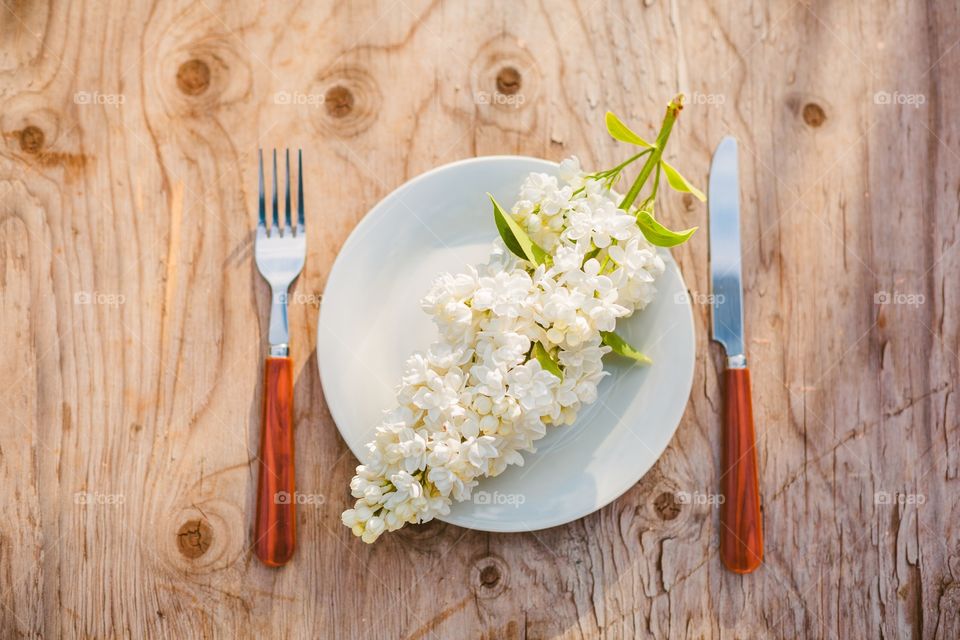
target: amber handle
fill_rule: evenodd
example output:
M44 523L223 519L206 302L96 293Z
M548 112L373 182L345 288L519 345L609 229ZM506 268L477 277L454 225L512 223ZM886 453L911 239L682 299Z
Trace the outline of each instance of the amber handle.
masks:
M723 563L730 570L737 573L751 573L763 562L763 538L758 479L758 469L750 386L750 376L748 368L728 368L724 375L724 403L721 489L724 497L720 512L720 550Z
M278 567L287 563L294 553L296 537L294 465L293 412L293 370L292 359L285 357L268 357L266 361L258 491L255 532L255 552L259 559L268 566Z

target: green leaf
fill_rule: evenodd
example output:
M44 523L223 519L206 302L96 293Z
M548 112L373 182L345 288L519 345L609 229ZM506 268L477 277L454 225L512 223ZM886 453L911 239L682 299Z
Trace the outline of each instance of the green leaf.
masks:
M651 148L655 146L645 140L633 131L614 114L608 111L605 118L607 129L611 136L617 140L638 146Z
M519 257L537 265L545 264L548 258L548 254L530 238L526 232L512 216L504 211L489 192L488 196L493 204L495 221L496 225L501 237L509 250Z
M675 232L669 229L658 222L648 210L640 210L637 215L637 222L643 234L650 243L656 246L667 247L672 247L683 243L691 237L698 227L693 227L679 232Z
M611 347L613 352L617 354L634 360L642 364L652 364L652 360L632 346L621 337L614 332L607 332L601 331L602 340L603 344Z
M558 377L562 381L563 379L563 374L558 363L554 360L546 349L540 342L536 342L533 347L533 354L543 369Z
M665 161L661 160L661 164L663 168L670 186L676 191L681 192L690 193L702 202L706 202L706 196L698 189L692 185L671 165Z

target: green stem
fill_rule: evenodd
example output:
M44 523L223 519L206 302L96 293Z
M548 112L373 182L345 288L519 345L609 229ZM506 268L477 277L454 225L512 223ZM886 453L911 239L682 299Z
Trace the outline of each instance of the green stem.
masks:
M649 148L636 154L608 171L602 172L607 176L614 176L620 173L625 168L632 163L647 154L652 152L653 148Z
M659 164L658 165L655 174L653 186L651 193L638 208L643 209L647 209L649 204L650 206L655 198L658 191L660 180L661 172L661 168Z
M652 153L643 166L640 173L618 208L628 211L636 200L653 170L658 167L667 141L670 135L673 126L683 107L684 94L679 94L668 104L665 116Z

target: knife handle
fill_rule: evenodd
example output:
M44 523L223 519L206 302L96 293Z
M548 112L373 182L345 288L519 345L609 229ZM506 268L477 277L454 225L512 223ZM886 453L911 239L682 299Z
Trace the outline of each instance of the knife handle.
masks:
M720 552L723 563L731 571L742 574L753 572L763 561L763 537L754 424L752 410L749 368L727 368L724 373L724 403L721 489L724 497L720 512Z
M293 555L296 541L294 464L293 413L293 361L287 357L267 357L265 365L265 379L258 490L254 545L256 554L263 563L272 567L278 567L287 563Z

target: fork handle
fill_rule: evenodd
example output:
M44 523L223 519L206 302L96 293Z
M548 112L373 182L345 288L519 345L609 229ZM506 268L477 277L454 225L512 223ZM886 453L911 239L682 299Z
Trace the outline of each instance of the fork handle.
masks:
M258 491L255 532L255 552L259 559L268 566L278 567L287 563L294 553L296 538L293 418L293 361L287 357L267 357L265 365L265 377Z
M725 497L720 510L720 554L725 567L736 573L751 573L761 564L763 556L763 537L758 480L758 471L749 368L727 368L724 374L724 399L721 491Z

